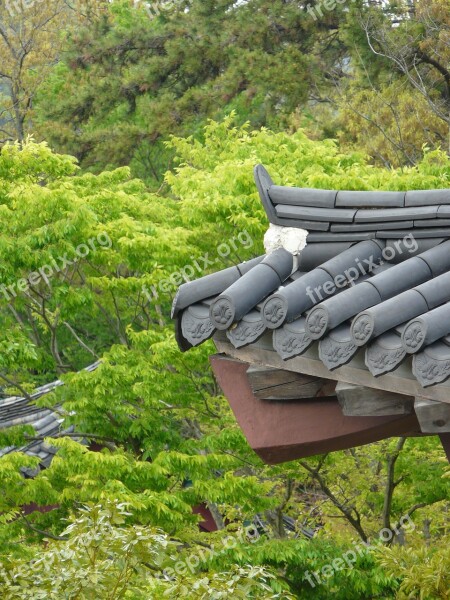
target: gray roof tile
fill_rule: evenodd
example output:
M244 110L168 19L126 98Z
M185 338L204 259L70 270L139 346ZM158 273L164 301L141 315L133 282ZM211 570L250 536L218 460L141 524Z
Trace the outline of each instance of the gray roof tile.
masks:
M450 222L450 190L402 192L336 192L275 186L263 166L255 168L255 180L269 220L273 223L291 227L305 219L313 223L331 223L331 231L314 231L308 235L306 248L300 253L297 272L290 274L292 264L286 251L277 251L265 258L259 257L246 271L229 277L229 269L190 283L177 297L175 304L177 340L183 351L208 339L216 330L224 330L229 340L236 348L257 343L263 347L272 347L284 361L300 355L317 343L317 355L330 371L351 362L360 347L364 348L366 368L376 377L392 372L403 363L424 387L441 383L450 377L450 234L446 219ZM186 322L196 320L188 331ZM413 353L413 361L405 359Z
M400 238L405 230L415 227L419 230L418 237L425 238L429 235L426 230L440 227L443 237L450 237L450 233L442 229L446 226L435 224L436 219L450 220L450 190L433 190L400 192L380 191L339 191L277 186L263 166L258 164L254 169L255 180L263 206L270 222L276 225L302 228L312 232L307 241L318 242L359 241L373 237L372 232L376 231L381 239L386 239L383 233L394 229ZM339 234L339 237L331 236L328 232ZM391 233L389 239L395 239Z
M0 399L0 431L12 426L30 425L34 428L37 437L52 437L63 431L73 432L72 426L63 430L63 419L60 414L51 409L43 408L36 406L33 401L63 385L62 381L59 380L39 387L30 395L30 399L16 396ZM40 458L40 465L47 468L58 449L48 446L43 440L33 440L21 447L12 447L0 448L0 457L13 452L21 452ZM24 476L31 477L36 474L37 470L23 469ZM83 369L89 372L93 371L100 365L99 361Z

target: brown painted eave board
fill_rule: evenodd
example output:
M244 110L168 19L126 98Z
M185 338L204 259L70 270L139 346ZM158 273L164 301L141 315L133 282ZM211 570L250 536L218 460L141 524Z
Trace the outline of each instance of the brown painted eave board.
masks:
M218 355L210 357L211 363L218 382L228 400L239 424L252 449L267 463L274 464L329 452L346 449L375 442L390 437L417 433L420 429L415 415L388 417L345 417L337 400L316 398L309 401L282 403L267 402L256 398L252 392L247 375L248 363Z
M450 463L450 433L443 433L445 434L440 434L440 439L449 461Z

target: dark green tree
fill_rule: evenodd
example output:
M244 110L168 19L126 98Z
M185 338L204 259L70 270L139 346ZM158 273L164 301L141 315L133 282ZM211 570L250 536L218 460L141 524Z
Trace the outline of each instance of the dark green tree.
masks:
M320 89L327 85L327 73L337 65L345 54L345 47L339 40L337 26L343 13L338 10L328 13L325 20L315 19L307 9L307 2L252 0L236 3L232 0L206 0L178 1L155 15L150 5L118 0L111 4L110 11L71 34L69 48L42 90L37 106L39 132L57 148L77 156L83 167L96 171L106 167L130 164L139 176L160 181L172 155L163 144L170 134L201 136L201 129L208 117L220 118L235 108L239 122L249 121L252 126L286 127L291 114L299 108L303 111L302 122L310 120L308 104L316 102Z

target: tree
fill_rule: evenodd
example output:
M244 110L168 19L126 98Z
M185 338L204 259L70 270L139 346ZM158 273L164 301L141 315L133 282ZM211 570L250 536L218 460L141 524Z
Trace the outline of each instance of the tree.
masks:
M131 165L133 172L158 187L173 155L162 144L171 134L200 136L207 117L220 118L235 108L241 123L248 119L253 126L269 125L276 128L284 125L291 112L307 103L311 92L325 83L324 73L343 51L335 30L341 12L336 12L332 23L314 20L298 2L255 0L237 3L232 0L194 0L171 3L171 10L162 10L157 17L145 9L145 3L113 2L106 18L91 23L70 36L70 49L41 90L38 103L37 131L60 150L77 156L83 167L96 172L105 167Z
M450 14L447 0L432 0L428 2L414 2L381 3L369 9L354 8L352 13L358 25L353 28L353 39L361 39L362 32L376 66L370 66L371 60L366 51L358 54L353 53L356 65L360 67L359 87L365 87L364 102L350 102L350 107L355 106L356 122L361 124L360 131L379 138L384 136L384 146L391 146L387 153L377 140L373 143L386 162L396 164L415 164L419 157L421 145L428 144L433 148L440 146L450 154L450 73L448 66L450 59ZM419 133L419 139L414 139L414 131ZM356 140L360 143L363 136L359 135ZM350 91L355 93L355 85Z
M161 530L134 525L126 526L130 515L125 504L110 504L105 507L93 504L79 509L62 535L60 541L50 540L44 551L30 561L17 561L12 570L0 572L3 596L7 600L18 598L33 600L43 599L76 598L114 600L122 598L148 598L161 599L169 597L177 597L201 600L218 599L231 596L235 598L260 598L269 593L271 598L288 600L294 598L287 592L275 593L270 584L276 577L266 569L254 567L236 568L229 572L204 574L201 580L185 572L181 578L174 568L180 561L176 556L179 544L173 541Z
M444 121L430 111L428 104L421 94L411 89L405 81L395 78L390 82L386 81L381 88L373 86L361 90L358 85L350 85L346 91L341 90L342 94L338 100L341 110L338 121L341 126L339 138L343 147L357 147L368 154L378 163L387 167L416 164L422 159L424 146L432 149L440 146L446 147L447 127Z
M412 549L396 548L389 549L379 555L379 562L385 568L387 572L402 579L398 595L399 600L405 600L412 597L422 597L448 600L450 587L449 567L450 563L450 553L448 536L438 540L433 540L432 546L424 546Z
M17 140L22 143L31 127L31 119L36 93L39 88L48 77L59 57L64 46L65 38L64 31L75 24L91 18L101 7L103 0L77 0L71 6L64 0L6 0L0 7L0 54L1 58L0 77L0 131L2 135L0 143Z

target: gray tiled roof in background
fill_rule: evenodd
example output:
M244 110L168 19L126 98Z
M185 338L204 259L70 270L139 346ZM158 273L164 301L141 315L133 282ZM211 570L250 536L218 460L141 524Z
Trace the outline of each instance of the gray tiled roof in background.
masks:
M51 409L35 406L34 401L64 385L62 381L58 380L39 387L27 398L17 396L0 399L0 431L13 426L28 425L34 427L36 438L51 437L63 432L74 433L73 426L63 430L64 414L58 411L57 406ZM57 450L43 440L36 439L21 447L12 446L0 449L0 457L13 452L23 452L31 456L39 457L41 468L46 468L50 465L51 461ZM90 372L94 370L101 364L97 362L83 369ZM32 475L32 472L25 472L26 475Z

